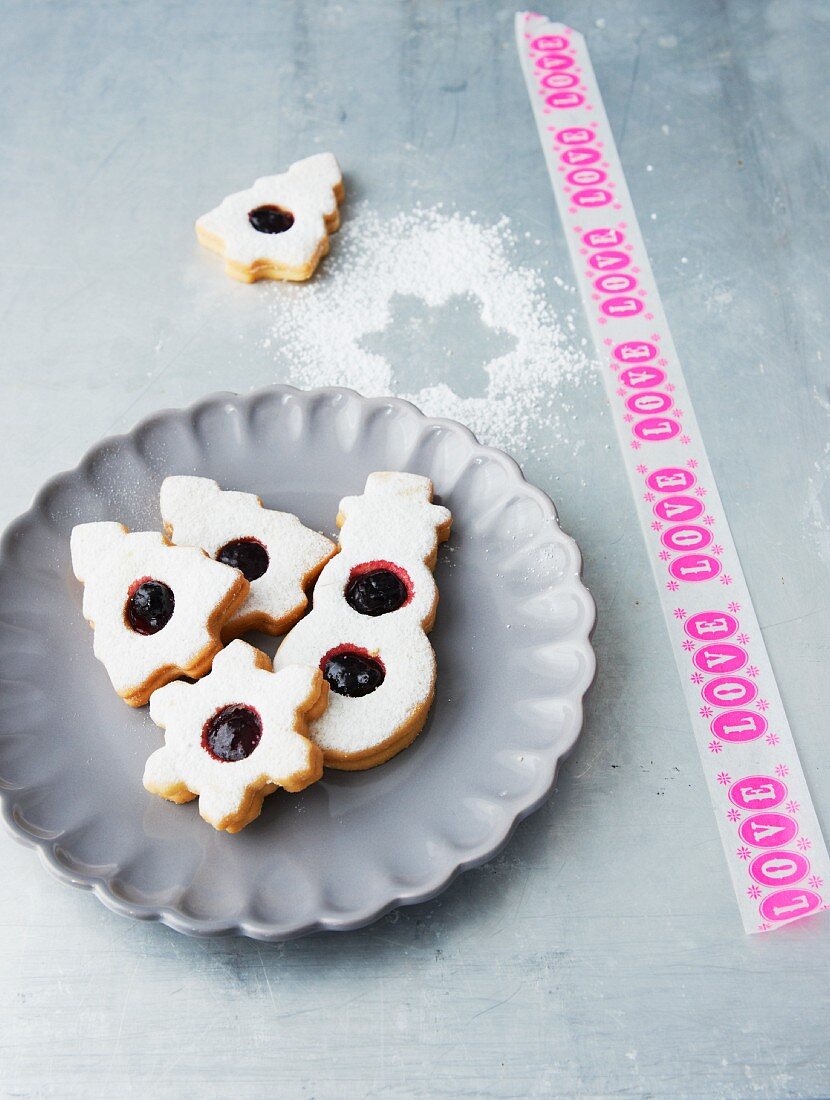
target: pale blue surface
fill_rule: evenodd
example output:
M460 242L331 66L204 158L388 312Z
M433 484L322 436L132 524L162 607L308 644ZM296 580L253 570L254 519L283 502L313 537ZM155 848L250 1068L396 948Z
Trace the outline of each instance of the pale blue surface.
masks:
M526 441L525 472L556 499L565 528L580 541L598 610L599 677L589 701L586 731L552 801L519 829L503 857L462 879L435 903L391 915L368 931L271 947L240 941L200 942L123 920L49 878L30 853L0 838L0 1095L18 1097L307 1097L564 1096L825 1097L830 1091L828 1055L830 927L825 917L749 940L742 934L652 582L600 387L585 385L566 395L573 414L562 437ZM231 286L193 242L192 218L259 171L331 147L347 166L350 194L383 212L446 200L489 221L508 212L519 234L532 231L523 259L557 256L568 279L566 254L512 42L512 9L496 4L109 3L65 5L6 1L2 9L6 60L0 76L0 198L5 262L1 271L3 519L12 519L50 473L73 464L88 445L153 410L223 388L246 389L285 377L261 342L268 289ZM674 333L824 829L830 826L830 772L827 753L830 445L828 439L826 266L830 128L825 103L830 11L820 2L567 2L546 12L585 31Z

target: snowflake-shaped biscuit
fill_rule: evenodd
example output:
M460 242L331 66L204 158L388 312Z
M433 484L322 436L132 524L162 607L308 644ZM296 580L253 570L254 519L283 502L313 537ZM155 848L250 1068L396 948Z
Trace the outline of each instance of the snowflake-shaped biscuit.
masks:
M199 677L206 673L221 645L221 629L248 594L249 583L239 570L209 559L200 549L173 546L160 532L131 532L118 522L95 522L74 527L71 538L71 553L74 575L84 583L83 614L94 630L94 655L104 664L116 692L132 707L144 706L153 691L179 676Z
M322 153L294 163L285 173L259 178L250 189L229 195L218 207L196 220L196 233L201 244L224 257L226 272L233 277L248 283L264 278L302 282L312 275L320 260L329 250L329 234L337 230L340 224L338 205L344 195L342 177L336 158L330 153Z
M211 557L240 568L250 582L249 595L222 630L225 641L253 629L276 635L285 633L302 617L308 602L305 591L337 549L335 544L324 536L303 526L295 515L263 508L260 498L252 494L221 490L216 482L206 478L187 476L173 476L165 479L161 487L160 506L167 536L176 544L200 547Z
M178 804L199 798L199 814L218 830L237 833L260 814L264 797L278 788L298 792L322 777L322 751L305 736L306 723L324 712L329 690L318 667L291 665L274 674L269 656L238 639L216 656L211 674L195 684L173 683L152 694L149 713L154 722L165 730L165 744L148 758L143 781L147 790Z

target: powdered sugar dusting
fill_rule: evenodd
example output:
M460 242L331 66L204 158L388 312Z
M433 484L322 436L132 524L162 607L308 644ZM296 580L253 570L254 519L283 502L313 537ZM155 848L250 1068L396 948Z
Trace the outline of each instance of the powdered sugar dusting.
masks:
M283 288L272 304L273 324L264 346L279 345L289 365L290 380L300 386L347 385L370 397L392 393L397 379L389 358L365 345L379 346L376 334L383 332L387 347L394 341L394 302L409 295L432 308L444 307L460 298L480 303L481 323L510 337L508 350L483 364L483 395L463 396L451 388L451 351L424 350L437 360L412 372L435 380L419 389L407 391L405 373L397 385L397 394L413 401L428 415L448 416L468 424L483 442L521 450L531 428L547 427L552 437L560 426L561 387L589 376L589 359L576 332L572 311L556 312L549 304L545 282L538 271L514 261L517 243L506 217L492 226L479 223L473 217L420 207L385 220L366 208L347 219L325 268L311 285Z
M447 508L431 503L432 485L427 477L406 473L373 472L367 479L364 494L341 499L339 511L343 518L340 536L341 551L324 567L315 588L312 611L284 639L274 660L277 670L293 664L317 666L332 648L347 643L380 660L386 674L378 690L357 698L332 692L325 712L309 725L309 736L323 749L328 765L350 758L352 766L371 766L379 749L400 751L422 727L434 693L436 671L434 654L424 632L433 621L438 591L431 570L438 541L447 538L451 517ZM410 599L393 612L375 617L359 613L345 600L346 587L353 568L364 562L387 561L404 570L410 581Z
M179 802L184 792L199 796L199 813L216 828L236 832L258 816L263 795L277 786L296 792L320 778L323 762L304 734L307 712L317 703L324 688L319 671L312 666L286 668L276 674L261 666L258 650L237 639L215 657L212 672L194 684L175 682L153 693L150 703L150 716L155 724L165 729L165 744L150 756L145 766L144 785L148 791ZM261 738L246 758L217 760L203 745L203 731L208 721L226 706L241 706L254 710L260 719Z
M326 537L304 526L294 515L264 508L256 495L234 491L224 491L211 479L189 476L166 477L160 489L160 509L165 526L174 544L200 547L211 559L216 559L222 547L239 539L255 539L265 550L268 557L264 573L250 581L249 595L223 627L226 637L254 628L271 633L283 633L303 614L306 604L305 586L316 575L335 550L334 544Z
M73 527L70 544L73 572L84 583L83 614L94 630L94 655L103 663L117 693L133 706L146 704L152 689L180 675L200 676L214 654L221 648L217 632L249 585L239 571L209 558L196 548L169 545L159 531L130 532L119 522L87 522ZM163 630L143 635L126 625L125 595L140 578L153 579L169 586L175 597L175 612Z

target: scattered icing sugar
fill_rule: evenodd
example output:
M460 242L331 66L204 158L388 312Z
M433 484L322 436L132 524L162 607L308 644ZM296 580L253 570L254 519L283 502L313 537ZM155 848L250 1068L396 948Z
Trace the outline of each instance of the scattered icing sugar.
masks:
M83 614L94 630L94 655L104 665L116 692L132 705L144 705L152 689L180 675L200 675L220 647L219 630L248 586L240 572L209 558L195 548L169 545L158 531L132 532L118 522L105 521L84 523L73 527L70 544L73 572L84 585ZM157 580L171 588L175 599L175 612L163 628L152 634L139 634L126 624L125 603L132 586L141 578Z
M394 393L412 401L428 415L452 417L468 425L483 443L525 451L530 432L553 439L561 428L560 413L567 412L557 391L592 375L585 339L577 334L572 307L555 311L549 300L549 289L539 271L515 261L517 241L507 218L488 226L460 213L421 208L384 219L365 207L348 217L319 276L309 285L281 288L271 306L273 322L262 343L286 358L288 379L299 386L346 385L369 397ZM411 363L418 350L397 377L390 352L378 352L378 344L394 348L397 301L417 299L428 309L445 308L461 301L472 302L480 314L480 324L499 336L495 357L481 363L479 393L468 394L457 381L453 389L452 349L437 354L434 346L423 347L432 362ZM574 291L554 276L558 297ZM487 341L482 341L483 359L488 358Z
M380 688L359 698L331 692L326 711L309 725L309 735L329 756L328 763L344 756L371 756L373 752L398 743L397 752L423 724L435 690L435 658L423 628L434 618L438 590L427 562L434 559L438 541L446 537L452 517L446 508L432 503L432 483L424 476L406 473L373 472L367 479L364 494L342 498L339 510L344 519L340 532L341 551L324 566L315 588L312 611L283 640L274 661L277 670L293 664L317 666L332 649L345 643L378 658L386 673ZM345 599L345 588L353 568L364 561L387 560L402 568L412 580L412 599L391 614L374 617L359 613Z

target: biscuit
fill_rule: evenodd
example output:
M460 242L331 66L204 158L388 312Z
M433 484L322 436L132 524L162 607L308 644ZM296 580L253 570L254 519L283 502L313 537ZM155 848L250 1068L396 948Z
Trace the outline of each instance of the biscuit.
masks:
M96 522L77 525L71 533L71 555L74 574L84 585L83 614L94 630L94 654L104 666L117 693L132 707L144 706L153 691L180 676L197 678L207 671L221 646L220 630L248 595L249 583L239 570L209 559L201 550L174 546L159 532L131 532L118 522Z
M338 548L330 539L303 526L294 515L264 508L260 499L252 494L221 490L214 480L194 476L170 476L161 484L160 503L166 534L175 544L201 547L210 557L241 569L250 583L249 595L222 629L224 641L254 629L270 634L284 634L302 617L308 603L306 589Z
M326 765L346 770L362 770L386 761L411 743L423 727L434 696L436 673L435 656L426 634L434 624L438 595L433 575L438 543L450 536L451 516L447 509L431 503L433 487L428 478L413 474L376 472L368 477L364 494L342 500L337 521L340 528L340 553L325 566L315 586L312 611L284 639L275 658L275 668L297 663L319 665L332 689L329 706L322 716L310 724L309 734L322 749Z
M152 694L149 713L154 722L165 730L165 744L148 758L143 779L146 790L178 804L199 798L199 814L216 829L235 834L260 815L264 797L279 788L298 792L322 777L322 751L306 737L307 722L324 712L329 690L318 667L287 666L275 673L267 655L238 639L216 656L211 674L194 684L172 683Z
M294 163L283 174L258 178L250 189L229 195L218 207L196 220L196 234L201 244L224 257L226 273L247 284L263 278L292 281L305 281L312 275L320 260L329 250L329 234L340 228L339 204L344 198L343 180L336 158L330 153L322 153Z

